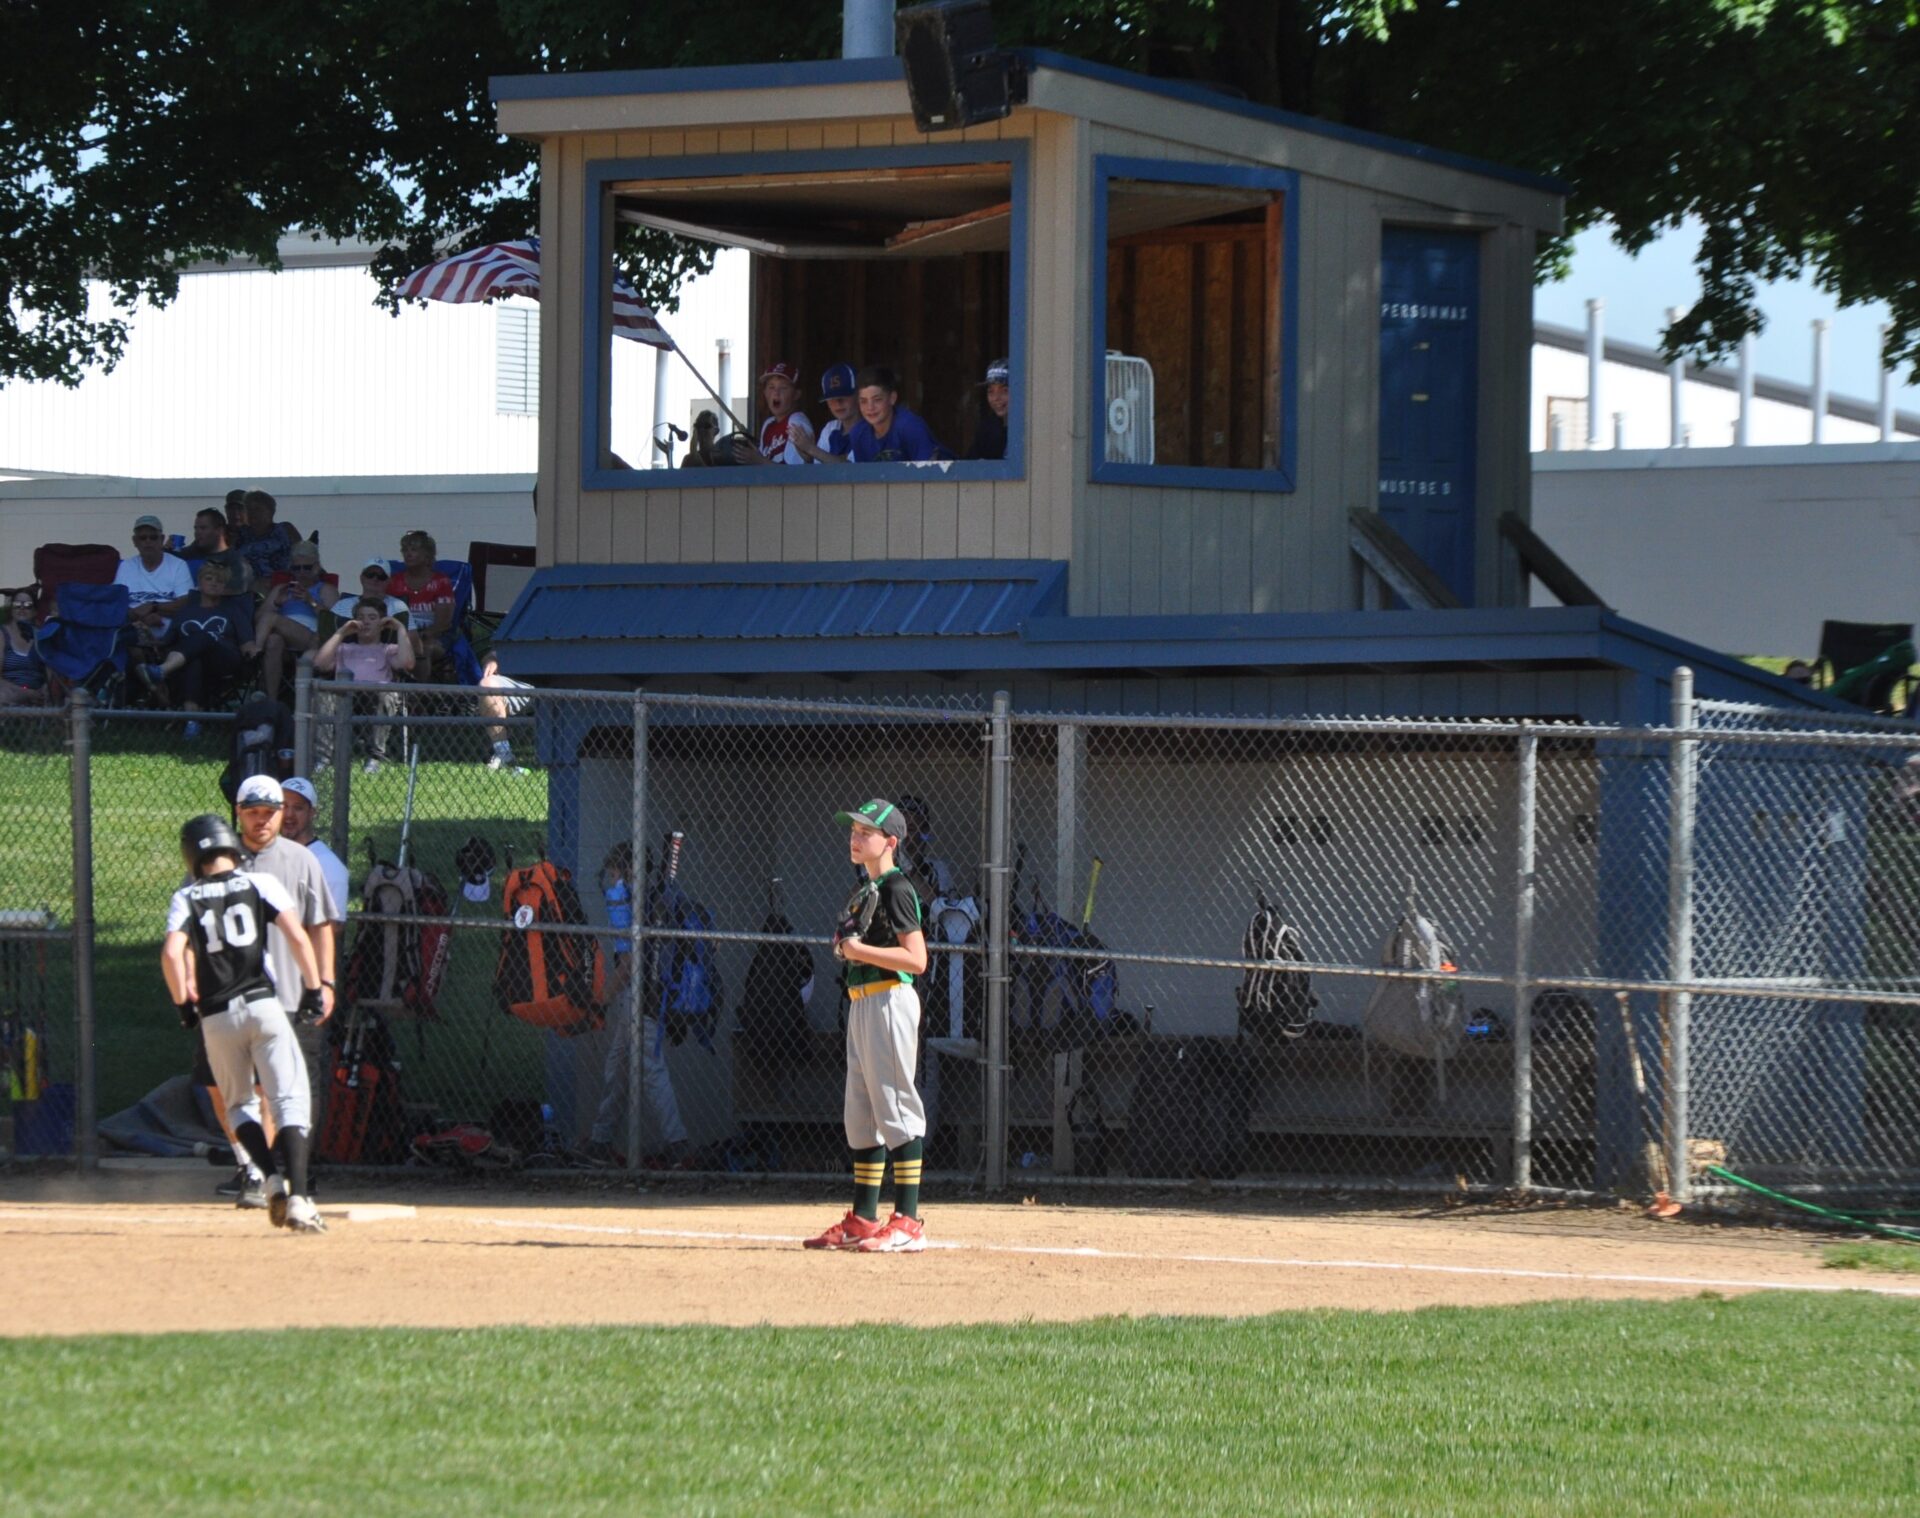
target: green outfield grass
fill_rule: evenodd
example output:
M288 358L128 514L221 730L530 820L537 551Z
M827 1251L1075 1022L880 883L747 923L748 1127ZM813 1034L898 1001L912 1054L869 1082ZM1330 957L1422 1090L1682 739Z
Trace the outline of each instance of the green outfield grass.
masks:
M187 1065L186 1044L158 977L158 952L167 901L182 875L177 843L180 824L196 812L226 810L217 784L228 753L224 727L188 741L177 724L110 715L95 727L92 772L99 1112L114 1113ZM7 778L0 792L0 907L51 908L63 924L70 918L72 877L69 783L64 721L0 724L0 756ZM483 769L484 744L478 730L431 730L428 749L443 758L421 764L413 833L414 856L437 873L459 901L452 855L466 837L476 833L529 859L544 840L547 799L545 774L499 775ZM445 1022L429 1030L414 1093L434 1097L434 1075L481 1107L500 1095L539 1093L539 1038L499 1015L490 992L497 938L489 932L458 933L442 1005ZM352 775L354 878L360 878L369 836L389 860L396 850L408 776L397 759L376 776ZM72 1078L71 969L63 952L49 966L50 1031L57 1079ZM325 837L331 817L332 775L321 777L320 830ZM492 922L500 908L494 903L466 909ZM417 1056L420 1046L407 1035L402 1055Z
M1920 1511L1914 1430L1920 1415L1920 1315L1913 1304L1866 1296L1780 1296L1381 1314L1315 1312L1249 1320L1126 1320L945 1329L356 1331L0 1342L0 1505L13 1514L72 1512L875 1514L1594 1514L1888 1514Z

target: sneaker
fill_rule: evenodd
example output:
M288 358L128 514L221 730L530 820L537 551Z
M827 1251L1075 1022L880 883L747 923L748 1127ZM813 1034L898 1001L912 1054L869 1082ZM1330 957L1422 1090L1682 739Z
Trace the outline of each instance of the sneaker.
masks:
M381 769L381 760L374 758L369 758L363 763L362 774L370 776L378 774Z
M248 1171L245 1186L235 1196L235 1208L255 1210L267 1208L268 1202L263 1178L258 1171Z
M202 734L202 724L196 720L189 720L184 724L183 735L186 740L197 740Z
M865 1241L878 1237L884 1232L883 1225L877 1220L864 1219L849 1211L842 1219L819 1235L804 1241L803 1247L810 1249L831 1250L855 1250L862 1247Z
M267 1205L270 1223L275 1227L287 1227L290 1196L284 1176L276 1174L267 1183Z
M264 1178L261 1172L248 1164L241 1164L229 1179L216 1187L216 1195L226 1198L241 1199L249 1193L259 1193L263 1199L257 1205L264 1205ZM242 1201L237 1201L237 1205L248 1205Z
M287 1219L285 1225L291 1232L317 1234L326 1232L327 1228L311 1198L300 1196L292 1196L287 1199Z
M609 1142L602 1140L591 1140L581 1152L582 1157L588 1165L597 1168L625 1168L625 1157L613 1148Z
M160 683L156 666L146 660L137 660L131 664L131 671L137 684L150 703L159 695Z
M896 1212L889 1219L881 1232L860 1242L858 1246L859 1252L922 1252L927 1248L921 1219L902 1216Z

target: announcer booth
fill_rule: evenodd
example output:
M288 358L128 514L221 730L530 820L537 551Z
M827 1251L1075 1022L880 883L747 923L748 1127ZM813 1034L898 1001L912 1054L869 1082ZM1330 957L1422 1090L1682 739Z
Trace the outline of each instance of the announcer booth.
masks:
M1004 689L1018 711L1141 715L1503 717L1639 724L1665 721L1673 668L1691 664L1703 695L1781 707L1823 704L1787 682L1617 617L1529 532L1527 418L1534 254L1563 223L1560 187L1531 175L1039 51L1004 54L1006 114L959 129L925 130L898 58L494 80L502 130L540 145L542 185L538 565L496 641L510 674L554 687L984 705ZM614 357L610 297L616 249L661 232L752 252L749 375L778 360L797 366L816 425L825 418L813 382L831 364L884 365L952 456L923 464L651 468L646 399ZM750 827L717 812L698 825L759 853L704 889L717 923L752 930L766 913L763 881L821 833L821 795L864 796L875 767L788 745L779 775L741 763L751 742L694 742L653 719L659 798L751 794ZM1591 912L1590 971L1643 977L1661 903L1644 889L1640 845L1594 835L1592 816L1654 784L1644 754L1588 766L1556 828L1587 898L1639 900L1633 914ZM553 858L591 872L628 823L630 759L574 719L541 710ZM1079 794L1078 831L1036 851L1031 868L1057 903L1069 900L1101 838L1171 848L1129 795L1086 785L1085 752L1062 728L1022 757L1047 798ZM979 808L978 729L957 723L887 752L947 819ZM697 1136L725 1134L739 1111L722 1062L681 1047L668 1055ZM1346 813L1399 818L1404 772L1352 763L1324 771ZM1004 458L967 458L987 363L1005 356L1012 399ZM1116 877L1101 918L1108 943L1152 942L1159 902ZM1203 994L1166 996L1157 1029L1197 1031L1232 995L1210 980ZM1346 915L1375 935L1384 898L1405 892L1382 875ZM1510 897L1484 903L1493 953L1513 923ZM1204 784L1251 796L1258 777L1222 771ZM1236 955L1240 922L1227 916L1210 953ZM1535 576L1568 605L1528 609ZM816 922L839 903L823 899L789 907ZM945 834L971 860L970 823Z

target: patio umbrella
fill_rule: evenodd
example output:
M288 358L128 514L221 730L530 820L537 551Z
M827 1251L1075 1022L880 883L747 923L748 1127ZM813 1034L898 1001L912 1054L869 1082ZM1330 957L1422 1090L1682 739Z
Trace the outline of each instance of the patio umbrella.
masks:
M539 239L529 239L489 244L438 261L411 272L397 287L400 296L456 303L480 302L516 293L538 300L540 291ZM746 427L672 339L624 276L616 272L613 279L612 313L614 334L676 353L703 388L744 433Z

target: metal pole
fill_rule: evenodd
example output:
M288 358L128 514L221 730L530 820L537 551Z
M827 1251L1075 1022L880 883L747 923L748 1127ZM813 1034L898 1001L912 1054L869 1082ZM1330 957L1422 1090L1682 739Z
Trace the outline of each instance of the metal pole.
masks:
M352 730L353 702L350 694L336 693L332 697L334 707L332 715L333 735L331 762L334 778L330 847L343 862L350 857L350 799L352 764Z
M1878 436L1883 443L1893 441L1895 433L1894 378L1892 366L1888 359L1892 328L1889 323L1881 327L1881 354L1878 399Z
M750 429L733 416L731 406L734 396L732 354L732 345L730 339L720 338L716 340L718 399L724 411L740 430L750 433Z
M655 348L655 360L652 443L648 462L654 468L664 468L669 466L673 438L668 430L669 372L670 351L666 348Z
M984 1106L986 1133L985 1182L990 1189L1005 1185L1007 1152L1007 1076L1010 902L1009 863L1011 746L1010 737L1010 695L998 690L993 698L989 732L989 854L987 862L989 905L987 952L986 1083Z
M1681 734L1692 733L1696 724L1692 670L1684 666L1675 669L1672 684L1670 776L1669 944L1669 979L1683 983L1693 979L1694 834L1696 817L1697 744ZM1691 1189L1688 1163L1690 992L1676 989L1669 998L1668 1054L1665 1139L1670 1193L1676 1201L1689 1201Z
M649 717L643 691L635 690L632 724L632 789L630 823L632 847L629 887L631 910L629 945L629 978L626 1013L631 1033L627 1064L627 1107L626 1166L631 1171L640 1167L643 1036L642 1002L645 977L646 882L644 878L648 777Z
M1683 354L1674 358L1668 365L1670 422L1670 447L1677 448L1685 446L1686 438L1684 419L1684 393L1686 360ZM1669 331L1678 321L1682 313L1678 307L1668 307L1666 314Z
M1612 415L1612 446L1614 450L1618 451L1625 448L1625 433L1626 413L1616 410Z
M1532 1052L1531 1047L1531 960L1535 917L1537 780L1538 737L1527 731L1518 741L1515 865L1516 900L1514 970L1512 1161L1514 1189L1523 1191L1531 1187Z
M1601 441L1601 422L1603 395L1604 342L1604 300L1590 297L1586 303L1588 318L1587 345L1588 379L1588 395L1586 445L1590 450L1599 448Z
M1550 417L1547 447L1551 453L1565 450L1565 427L1564 418L1558 413Z
M1811 400L1811 442L1818 444L1825 442L1825 425L1828 406L1828 356L1830 323L1825 319L1815 319L1812 323L1813 345Z
M842 22L842 58L888 57L894 53L894 0L844 0Z
M312 703L313 653L310 649L301 653L296 665L294 684L294 771L301 776L311 777L313 740L312 731Z
M1751 332L1740 339L1737 378L1738 410L1734 428L1734 441L1736 446L1747 447L1751 440L1751 416L1754 394L1754 338Z
M90 693L77 685L70 696L70 776L73 886L72 893L72 942L77 1052L76 1089L76 1156L81 1173L90 1172L96 1161L97 1081L95 1038L95 933L91 812Z

